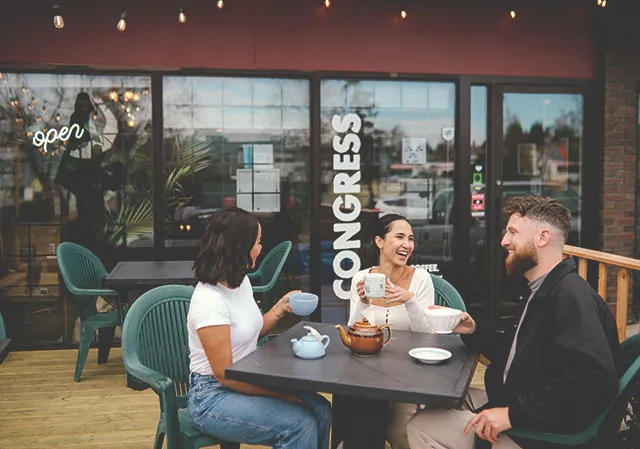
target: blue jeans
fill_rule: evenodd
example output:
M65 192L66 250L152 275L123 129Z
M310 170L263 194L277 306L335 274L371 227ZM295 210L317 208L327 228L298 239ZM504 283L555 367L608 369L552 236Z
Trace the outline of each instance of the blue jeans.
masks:
M193 420L202 432L230 442L265 445L270 445L275 449L328 449L332 414L330 402L317 393L296 393L308 407L275 398L242 394L220 384L214 376L191 373L188 400L188 409Z

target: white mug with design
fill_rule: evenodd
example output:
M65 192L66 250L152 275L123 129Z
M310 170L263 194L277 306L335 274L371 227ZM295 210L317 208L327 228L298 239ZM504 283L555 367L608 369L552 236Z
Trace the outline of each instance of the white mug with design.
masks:
M381 273L369 273L364 276L364 285L365 297L370 298L385 298L385 293L386 275Z

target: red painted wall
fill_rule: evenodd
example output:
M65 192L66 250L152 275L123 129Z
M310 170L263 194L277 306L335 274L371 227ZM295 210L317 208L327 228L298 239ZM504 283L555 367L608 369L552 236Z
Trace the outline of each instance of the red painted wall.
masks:
M66 25L61 31L53 27L50 0L12 2L0 20L0 62L21 65L62 64L125 68L175 68L184 67L242 69L291 69L313 71L357 71L590 78L594 76L593 49L589 23L590 2L582 0L519 2L522 6L515 21L508 18L510 2L478 0L409 0L407 4L408 18L400 21L398 7L400 2L391 0L332 0L332 8L324 9L323 0L226 0L223 10L216 8L215 0L168 1L128 0L129 26L124 34L115 30L122 2L102 0L59 0ZM177 3L183 3L188 22L183 25L177 23Z

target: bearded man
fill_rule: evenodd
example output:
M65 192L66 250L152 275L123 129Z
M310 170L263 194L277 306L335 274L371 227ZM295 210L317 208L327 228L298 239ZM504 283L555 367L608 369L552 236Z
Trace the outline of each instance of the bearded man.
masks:
M524 307L518 326L510 332L500 333L481 323L477 323L466 312L454 332L462 335L465 344L483 354L491 363L485 374L485 392L471 388L466 410L440 410L427 408L414 416L407 427L411 449L473 449L475 436L492 443L494 449L544 449L564 447L528 440L512 438L500 434L513 427L557 433L576 433L584 430L595 417L604 411L617 392L618 373L616 368L619 344L615 320L605 303L584 279L578 275L573 260L563 258L563 249L571 227L571 212L556 200L530 195L510 199L503 208L508 221L501 244L508 252L505 269L509 275L523 275L528 281L531 293Z

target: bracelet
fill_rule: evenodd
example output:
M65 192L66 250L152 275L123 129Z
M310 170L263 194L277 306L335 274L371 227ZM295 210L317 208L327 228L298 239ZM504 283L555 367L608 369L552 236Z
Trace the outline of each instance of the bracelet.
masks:
M284 313L280 314L277 313L275 308L275 306L272 310L277 319L281 319L284 315Z

